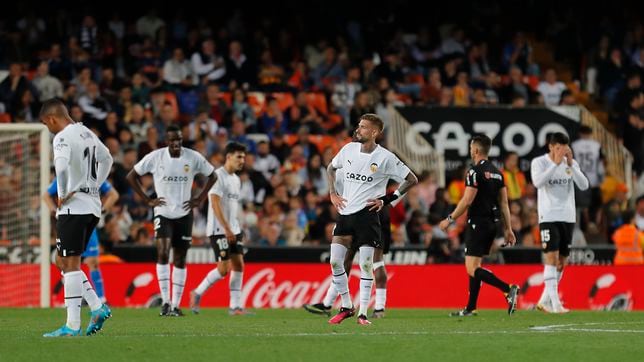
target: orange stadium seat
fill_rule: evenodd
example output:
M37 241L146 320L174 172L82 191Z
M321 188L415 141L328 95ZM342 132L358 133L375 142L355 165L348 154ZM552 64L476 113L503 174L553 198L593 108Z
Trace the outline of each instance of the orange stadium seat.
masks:
M221 95L221 99L225 102L228 107L232 106L232 94L229 92L222 92Z
M12 120L11 115L8 113L0 113L0 123L10 123Z
M260 92L249 92L248 95L248 103L251 107L255 113L255 115L259 117L261 115L265 108L266 102L266 98L264 93Z
M292 93L284 92L276 92L271 94L271 96L275 98L277 101L280 109L283 113L285 111L295 103Z
M321 93L310 92L306 94L307 100L308 105L313 107L319 112L325 115L329 114L328 113L328 108L326 99L325 94Z

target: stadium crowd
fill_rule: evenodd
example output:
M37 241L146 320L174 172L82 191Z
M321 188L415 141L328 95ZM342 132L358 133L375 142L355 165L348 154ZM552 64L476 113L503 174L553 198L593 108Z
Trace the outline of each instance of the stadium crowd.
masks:
M557 61L574 66L574 78L610 112L609 125L635 157L634 172L642 174L644 112L644 35L642 22L618 24L609 17L601 20L601 27L576 43L577 53L564 45L571 33L577 35L588 25L570 21L570 12L552 12L545 27L521 26L520 22L505 24L485 22L503 9L494 0L486 10L473 6L472 14L452 22L416 22L406 26L401 18L374 17L372 22L347 19L309 35L303 30L316 13L296 14L293 21L282 25L269 16L251 20L243 10L231 11L224 21L214 22L204 16L177 11L165 17L152 8L139 17L124 17L125 10L103 18L90 11L69 13L61 9L50 17L29 9L0 23L0 122L38 122L40 102L57 96L67 103L73 119L84 123L96 132L108 147L115 161L110 180L122 198L105 216L100 239L106 246L120 243L152 244L152 210L141 203L124 178L136 162L151 151L164 146L165 129L172 123L182 126L184 145L203 153L215 167L223 164L220 152L229 140L242 142L249 148L242 179L245 231L252 245L291 246L329 243L336 214L328 199L326 167L339 148L349 140L360 114L377 113L387 122L394 106L413 105L469 107L505 104L516 108L531 105L575 105L579 84L559 82L555 68L542 69L535 61L531 43L537 36L552 43ZM393 245L427 245L433 262L449 262L458 258L459 236L464 220L447 236L436 226L458 202L464 188L463 173L450 174L446 188L439 187L435 174L418 169L420 182L403 202L391 209ZM510 152L501 160L510 192L512 220L520 244L540 248L536 212L536 193L527 175L518 169L518 157ZM624 221L621 212L629 208L625 186L607 175L600 187L602 196L588 201L591 212L581 224L589 242L605 242ZM18 158L6 157L0 161L0 215L11 212L11 198L20 182L21 173L14 172ZM206 205L195 209L194 244L205 243ZM637 225L644 228L644 199L637 199ZM144 178L144 186L152 193L152 179Z

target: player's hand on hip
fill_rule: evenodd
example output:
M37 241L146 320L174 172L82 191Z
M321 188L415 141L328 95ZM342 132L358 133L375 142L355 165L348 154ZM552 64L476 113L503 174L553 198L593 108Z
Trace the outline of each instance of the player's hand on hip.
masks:
M203 201L198 198L193 198L189 200L184 202L183 207L184 210L190 210L193 208L198 207L201 203L201 201Z
M334 193L331 193L330 195L330 199L332 203L338 210L342 210L346 205L347 200L342 197L341 196Z
M58 210L59 209L68 201L74 196L75 192L72 192L63 198L58 198L57 203Z
M150 199L147 203L148 207L164 206L166 203L164 198L162 197L158 198Z
M382 209L384 205L384 201L379 199L369 199L367 202L367 207L369 207L369 211L374 211L378 212Z

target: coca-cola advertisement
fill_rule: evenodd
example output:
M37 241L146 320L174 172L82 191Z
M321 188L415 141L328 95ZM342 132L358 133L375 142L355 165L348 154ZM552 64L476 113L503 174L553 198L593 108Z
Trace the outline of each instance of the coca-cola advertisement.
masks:
M246 308L300 308L303 304L321 301L331 281L329 265L319 263L296 264L292 263L248 263L244 273L243 300ZM571 266L566 269L559 289L561 298L568 308L602 310L644 310L644 286L637 276L644 275L644 266ZM395 265L387 267L388 285L387 308L462 308L466 302L468 279L463 265L438 265L404 266ZM151 263L103 264L102 267L108 304L118 307L156 307L159 303L159 290L155 272L155 265ZM543 288L542 265L492 265L486 266L504 280L522 286L518 305L519 309L531 309L538 300ZM200 304L204 307L228 307L228 279L222 279L206 292ZM188 278L182 304L188 306L188 294L215 265L191 264L188 268ZM479 308L506 308L502 294L492 287L484 284L479 299ZM64 300L60 281L60 274L52 266L52 305L62 305ZM358 299L359 269L355 265L351 272L350 290L357 305Z

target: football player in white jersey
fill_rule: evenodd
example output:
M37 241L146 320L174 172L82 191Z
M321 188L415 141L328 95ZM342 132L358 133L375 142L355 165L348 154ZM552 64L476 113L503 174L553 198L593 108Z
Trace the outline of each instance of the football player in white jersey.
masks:
M201 297L213 284L222 279L230 272L229 286L230 292L229 315L240 315L245 314L241 299L241 294L243 274L243 234L239 219L240 205L241 182L237 173L243 169L245 161L246 147L238 142L231 142L226 145L224 152L225 164L216 170L217 176L217 181L209 192L209 201L207 225L207 231L218 265L208 273L196 289L191 292L191 308L194 314L198 314Z
M56 226L57 236L56 245L59 257L60 267L63 272L65 301L67 316L66 324L54 331L43 335L47 337L78 336L80 332L81 317L80 316L82 299L86 300L91 310L91 320L84 334L91 335L101 330L104 323L111 315L111 311L99 298L92 287L86 288L84 283L90 283L80 267L82 254L101 215L101 201L99 195L99 187L106 179L109 174L113 160L107 148L92 131L80 123L75 123L70 116L63 102L57 99L52 99L43 104L40 114L41 121L55 136L53 142L55 170L58 182L57 219Z
M359 247L359 263L361 271L360 292L360 307L358 315L358 324L368 325L367 312L373 281L373 270L374 248L381 246L381 229L378 213L386 205L399 198L418 182L413 172L392 153L374 142L384 129L383 121L376 114L363 114L360 119L355 135L356 142L346 144L333 159L327 168L330 190L330 199L340 214L334 230L330 253L330 261L334 284L342 299L342 306L338 314L328 321L332 324L338 324L355 314L348 288L348 278L344 268L345 255L353 243ZM404 180L393 194L386 194L386 185L390 177ZM340 196L335 189L336 169L343 169L343 190Z
M550 135L548 142L549 152L532 160L531 167L532 182L538 191L538 213L540 234L544 256L544 289L536 308L545 312L565 313L569 310L563 307L558 294L558 286L563 274L563 270L569 256L573 230L576 220L575 193L573 182L581 190L586 190L589 186L588 180L573 157L568 138L565 134L558 132Z
M178 126L172 125L166 129L166 139L168 146L151 152L138 162L127 176L129 183L149 207L154 207L154 225L157 250L157 262L156 271L162 298L161 316L184 316L179 308L187 275L186 266L186 255L192 240L193 213L192 209L199 206L205 199L209 190L216 181L214 167L197 151L182 147L182 133ZM153 175L156 198L148 197L137 178L149 173ZM206 184L199 194L193 198L191 191L195 174L201 174L208 177ZM172 247L174 268L172 274L172 299L170 299L170 268L169 261L170 247Z

